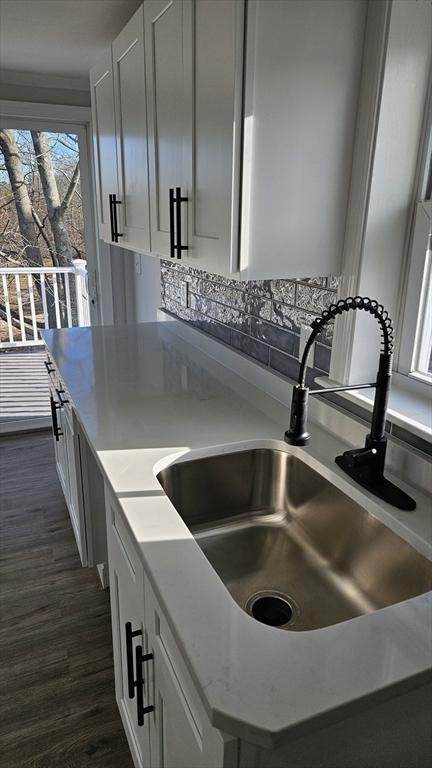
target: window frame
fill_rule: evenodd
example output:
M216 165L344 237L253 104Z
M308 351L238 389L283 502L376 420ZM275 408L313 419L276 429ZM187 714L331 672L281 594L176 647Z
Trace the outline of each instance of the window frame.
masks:
M92 298L90 309L92 325L112 322L112 306L109 298L112 293L110 260L107 256L104 246L97 238L94 215L95 205L93 175L93 163L91 133L91 107L43 103L17 102L6 100L0 100L1 123L5 128L73 133L78 137L81 179L81 192L83 200L84 229L89 287Z
M432 375L422 372L420 358L424 353L423 344L424 326L432 323L432 302L427 298L432 282L431 238L432 234L432 200L430 196L432 177L432 136L431 95L429 91L425 112L425 124L419 154L417 182L411 222L410 234L408 240L403 308L398 317L399 344L396 369L399 374L409 378L415 387L429 395L432 384Z

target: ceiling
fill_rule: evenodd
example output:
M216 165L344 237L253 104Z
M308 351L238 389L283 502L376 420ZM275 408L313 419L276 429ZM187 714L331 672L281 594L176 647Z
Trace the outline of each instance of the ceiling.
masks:
M99 55L120 31L142 0L0 0L0 70L21 73L26 73L73 78L87 78L89 70Z

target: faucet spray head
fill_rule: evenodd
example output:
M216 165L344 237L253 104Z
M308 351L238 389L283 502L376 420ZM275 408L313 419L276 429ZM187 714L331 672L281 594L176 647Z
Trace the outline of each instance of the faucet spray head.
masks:
M290 423L289 429L285 433L285 441L291 445L302 446L306 445L310 439L310 435L307 430L307 422L308 402L309 388L297 385L293 387L291 410Z

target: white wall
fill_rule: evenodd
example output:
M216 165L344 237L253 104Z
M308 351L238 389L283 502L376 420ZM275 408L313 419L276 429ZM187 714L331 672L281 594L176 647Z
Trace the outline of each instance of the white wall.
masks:
M157 311L160 306L160 293L161 289L160 278L160 260L154 257L135 254L135 261L134 290L135 308L135 314L136 322L151 322L157 320ZM140 274L137 273L137 268L140 269ZM141 262L139 268L137 262Z
M142 322L153 322L157 320L157 311L160 306L160 258L137 254L130 251L112 248L113 282L113 297L115 322L137 323Z

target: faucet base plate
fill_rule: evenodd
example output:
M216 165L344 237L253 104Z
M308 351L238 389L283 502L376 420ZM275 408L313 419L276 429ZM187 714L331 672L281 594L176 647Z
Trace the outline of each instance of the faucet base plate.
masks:
M396 507L403 510L410 511L416 509L416 502L407 494L397 486L383 476L385 475L371 477L371 474L367 467L359 467L350 465L346 457L344 455L335 457L336 464L347 473L353 480L379 498Z

